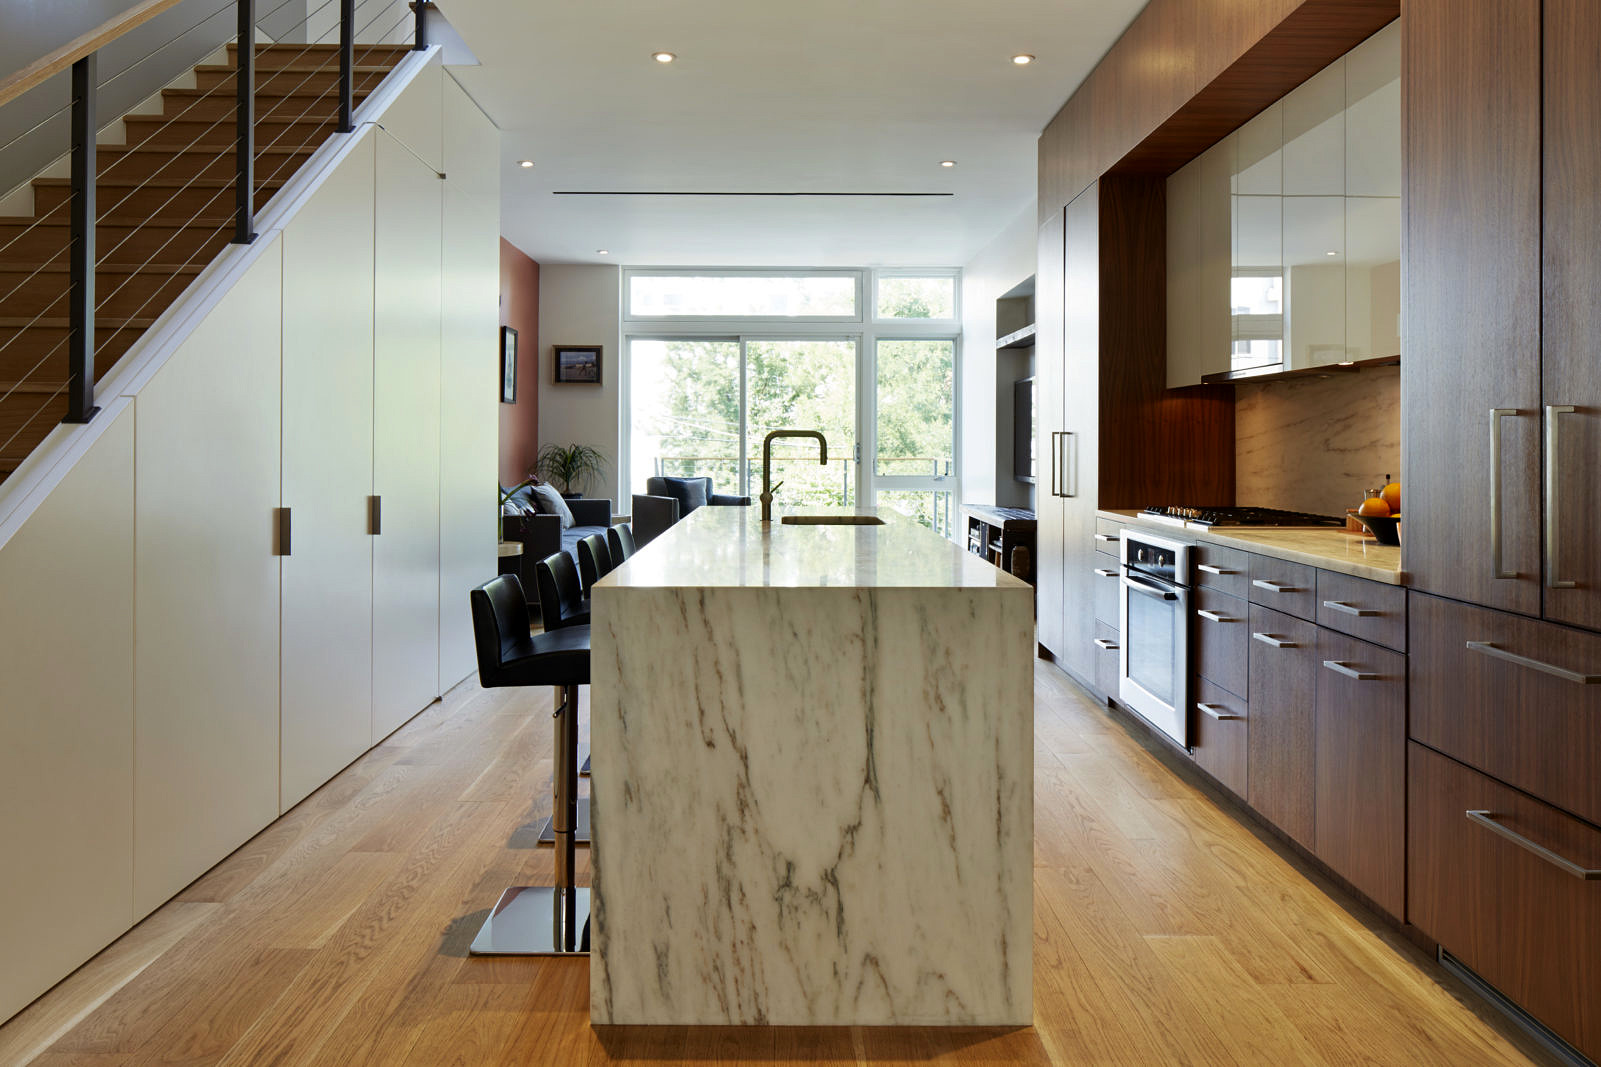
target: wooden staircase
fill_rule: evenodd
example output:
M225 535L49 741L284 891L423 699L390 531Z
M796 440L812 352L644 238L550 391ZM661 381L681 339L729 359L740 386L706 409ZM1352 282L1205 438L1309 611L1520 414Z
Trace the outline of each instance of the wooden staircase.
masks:
M162 114L125 116L126 145L98 149L96 251L96 373L101 377L231 240L233 221L235 45L229 45L229 64L196 66L196 89L165 89ZM0 483L6 479L66 414L70 181L60 177L33 180L34 214L30 217L0 216ZM338 48L333 45L268 44L256 46L256 206L258 211L335 131L338 107ZM353 100L358 106L409 51L409 46L357 46Z

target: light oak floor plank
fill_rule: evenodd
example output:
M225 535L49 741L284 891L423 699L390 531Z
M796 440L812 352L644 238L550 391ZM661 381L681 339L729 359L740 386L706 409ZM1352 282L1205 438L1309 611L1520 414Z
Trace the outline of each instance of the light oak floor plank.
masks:
M1035 688L1035 1026L1007 1029L589 1027L587 960L470 959L466 945L505 886L550 883L553 852L534 847L534 830L549 810L553 693L459 685L0 1029L0 1065L107 1067L170 1063L245 1065L748 1064L1335 1064L1504 1065L1551 1062L1392 929L1330 882L1119 713L1092 700L1058 669L1039 663ZM588 883L588 853L580 849L579 881Z

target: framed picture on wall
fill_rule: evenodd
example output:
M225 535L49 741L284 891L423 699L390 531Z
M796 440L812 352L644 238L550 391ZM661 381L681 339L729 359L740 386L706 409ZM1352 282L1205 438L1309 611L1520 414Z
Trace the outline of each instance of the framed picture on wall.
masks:
M508 326L502 326L501 331L502 363L503 370L501 403L515 403L517 387L517 330Z
M553 346L554 362L554 383L600 384L602 380L602 346L596 345L574 346Z

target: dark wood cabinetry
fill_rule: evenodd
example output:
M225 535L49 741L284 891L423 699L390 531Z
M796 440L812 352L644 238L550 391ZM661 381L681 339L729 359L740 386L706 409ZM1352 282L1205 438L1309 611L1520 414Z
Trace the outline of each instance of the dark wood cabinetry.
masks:
M1327 629L1318 629L1316 653L1315 852L1322 861L1397 919L1405 914L1405 774L1407 657Z
M1407 591L1400 587L1321 570L1317 573L1316 620L1319 625L1399 651L1406 650Z
M1250 584L1248 594L1251 602L1307 620L1315 620L1317 616L1316 586L1317 572L1313 567L1254 554L1250 558Z
M1248 766L1249 705L1245 699L1204 678L1196 679L1192 755L1197 765L1242 799L1249 796Z
M1196 673L1201 677L1241 697L1249 697L1247 663L1250 638L1249 603L1238 598L1204 586L1195 589L1192 595L1195 606L1193 630L1193 656Z
M1420 745L1409 744L1408 920L1470 968L1591 1058L1601 1057L1601 1010L1597 1009L1596 989L1601 981L1601 881L1583 878L1583 871L1601 869L1601 831Z
M1250 693L1248 740L1249 804L1308 850L1314 848L1315 716L1317 629L1312 623L1254 604L1249 611L1251 636L1248 655L1248 685Z

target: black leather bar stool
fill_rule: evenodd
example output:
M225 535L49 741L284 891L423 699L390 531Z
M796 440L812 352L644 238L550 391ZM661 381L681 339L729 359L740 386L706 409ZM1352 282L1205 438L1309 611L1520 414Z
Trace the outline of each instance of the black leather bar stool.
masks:
M533 636L526 601L517 576L502 575L470 592L480 682L485 688L553 686L561 693L555 717L553 825L556 845L555 886L545 887L511 887L504 891L470 947L473 955L562 955L587 953L590 891L576 887L577 761L577 723L578 687L590 682L590 630L587 625L567 627Z
M579 570L584 591L588 595L595 583L613 569L613 563L605 534L592 534L579 540L577 546Z
M630 524L619 524L608 528L607 538L614 568L624 562L634 554L636 546Z
M583 594L579 573L572 557L562 550L535 563L535 572L544 629L548 632L569 626L590 624L590 602Z

